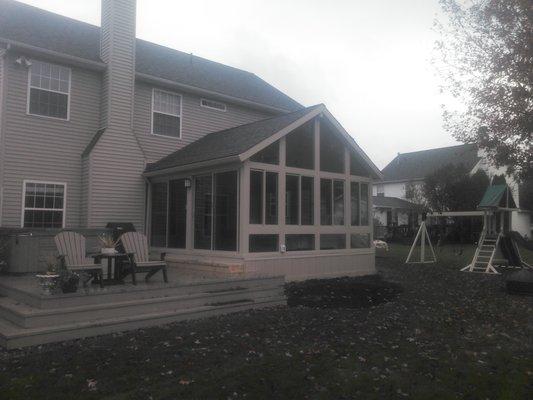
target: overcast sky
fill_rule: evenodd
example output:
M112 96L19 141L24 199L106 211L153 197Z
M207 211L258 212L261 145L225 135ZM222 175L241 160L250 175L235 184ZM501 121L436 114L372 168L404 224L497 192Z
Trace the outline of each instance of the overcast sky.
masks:
M438 81L431 63L436 35L432 30L433 21L439 12L438 0L228 0L224 1L208 0L181 1L171 0L137 0L137 37L255 73L305 106L323 102L379 167L383 167L398 153L457 144L442 127L440 104L444 101L438 90ZM24 0L25 3L100 26L100 0Z

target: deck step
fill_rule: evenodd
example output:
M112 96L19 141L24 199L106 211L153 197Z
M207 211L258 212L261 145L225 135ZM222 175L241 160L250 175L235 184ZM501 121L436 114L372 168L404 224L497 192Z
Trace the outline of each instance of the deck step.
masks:
M255 301L244 301L219 305L206 305L199 307L138 315L128 316L67 324L33 328L22 328L4 319L0 319L0 345L9 349L24 347L106 334L166 324L179 321L224 314L252 309L270 307L287 304L284 296Z
M81 287L76 294L61 294L50 296L43 295L37 292L21 289L0 281L0 294L35 308L48 309L75 307L85 305L106 305L111 303L183 295L190 295L198 293L214 293L218 291L227 291L234 290L273 287L281 287L284 283L284 276L269 277L221 279L216 279L192 283L173 282L168 284L161 282L154 282L150 285L141 284L134 286L129 284L107 287L101 290L97 289L86 294Z
M160 312L190 309L212 304L228 304L241 301L254 301L283 296L283 287L266 285L262 287L246 288L211 292L207 292L150 298L143 298L132 300L113 302L106 304L82 304L77 306L41 309L32 307L9 298L0 298L0 317L5 319L23 328L33 328L80 322L122 317Z

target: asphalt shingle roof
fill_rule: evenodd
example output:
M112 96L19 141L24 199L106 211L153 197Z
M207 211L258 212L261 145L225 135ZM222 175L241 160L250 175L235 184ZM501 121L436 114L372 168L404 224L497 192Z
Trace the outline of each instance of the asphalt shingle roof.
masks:
M429 174L449 164L457 165L462 164L470 170L477 164L480 159L477 153L477 147L473 144L465 144L456 146L446 147L400 154L391 161L382 171L384 181L411 180L423 179Z
M142 73L253 102L290 111L302 108L300 104L252 73L235 68L142 40L136 39L136 72ZM92 25L11 0L0 0L0 37L33 46L93 61L101 62L100 55L100 28Z
M240 155L254 146L273 135L318 107L322 107L322 105L316 105L304 109L228 129L221 131L211 133L175 152L152 164L148 164L145 172L149 172L201 162L226 158Z
M420 209L421 206L400 198L393 197L377 196L373 196L373 204L375 207L388 208L411 209Z

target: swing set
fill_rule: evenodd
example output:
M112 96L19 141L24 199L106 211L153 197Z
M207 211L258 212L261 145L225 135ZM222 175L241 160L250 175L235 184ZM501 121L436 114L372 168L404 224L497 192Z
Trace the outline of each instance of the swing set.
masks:
M421 224L410 250L405 263L435 263L437 259L426 225L426 217L483 217L483 227L474 256L471 263L460 270L466 272L478 272L492 274L498 274L497 267L533 268L522 260L515 238L516 236L512 231L512 211L517 209L508 185L496 185L488 187L478 207L478 211L432 212L423 215ZM413 255L419 242L420 244L420 255L416 260Z

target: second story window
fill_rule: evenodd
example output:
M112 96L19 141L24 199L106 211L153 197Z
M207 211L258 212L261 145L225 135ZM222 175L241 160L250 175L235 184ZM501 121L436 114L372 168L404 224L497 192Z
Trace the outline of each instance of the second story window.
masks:
M153 90L152 113L152 134L181 138L181 96L176 94L155 89Z
M69 68L43 62L33 60L30 67L28 113L33 115L37 115L67 120L69 115L69 103L71 72Z

